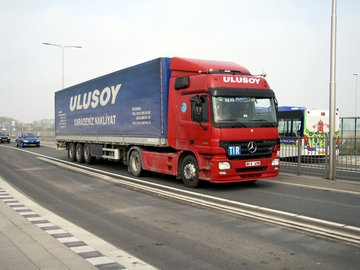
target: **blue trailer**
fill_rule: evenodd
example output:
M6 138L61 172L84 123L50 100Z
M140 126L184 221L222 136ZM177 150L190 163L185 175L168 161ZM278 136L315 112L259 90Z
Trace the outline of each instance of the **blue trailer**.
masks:
M103 76L65 89L55 93L55 129L56 139L59 144L66 142L92 142L118 144L128 144L136 142L138 144L162 146L167 144L167 126L168 94L170 73L169 66L170 58L159 58L154 60L121 70Z

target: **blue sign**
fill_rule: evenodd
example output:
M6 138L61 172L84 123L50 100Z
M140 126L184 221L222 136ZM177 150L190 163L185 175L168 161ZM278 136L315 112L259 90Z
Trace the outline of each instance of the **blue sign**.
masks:
M183 113L185 113L187 109L187 106L185 102L184 102L181 107L182 114Z
M228 156L240 156L241 154L241 146L229 146L228 149Z

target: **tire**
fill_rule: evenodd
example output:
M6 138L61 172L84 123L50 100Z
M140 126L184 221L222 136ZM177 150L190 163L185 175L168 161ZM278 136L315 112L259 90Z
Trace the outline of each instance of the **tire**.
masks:
M77 143L76 146L76 150L75 152L76 160L79 164L80 163L84 162L84 160L83 145L81 143Z
M85 144L83 148L83 153L84 161L87 165L88 164L92 163L93 159L93 157L91 155L90 148L90 144Z
M74 143L70 143L68 149L68 157L70 160L71 161L75 161L76 158L75 153L75 145Z
M199 183L200 183L199 176L199 170L196 158L193 155L189 155L185 157L181 163L181 174L182 180L185 185L189 187L194 188L198 187Z
M129 162L129 168L131 173L136 177L137 177L141 176L143 170L142 169L142 164L141 155L139 151L137 150L133 150L130 155Z

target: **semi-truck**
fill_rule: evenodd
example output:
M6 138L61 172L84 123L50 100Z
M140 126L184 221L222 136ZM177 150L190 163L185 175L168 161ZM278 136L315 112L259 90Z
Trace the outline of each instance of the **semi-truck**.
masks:
M72 161L90 163L97 159L106 159L120 162L127 166L132 175L137 177L147 171L171 175L182 180L186 186L197 187L202 180L218 183L253 181L275 177L279 174L280 160L279 154L280 142L278 135L277 110L277 101L274 93L263 76L251 74L248 69L233 62L195 59L176 57L169 58L161 57L102 76L55 92L55 132L57 149L67 150L68 158Z

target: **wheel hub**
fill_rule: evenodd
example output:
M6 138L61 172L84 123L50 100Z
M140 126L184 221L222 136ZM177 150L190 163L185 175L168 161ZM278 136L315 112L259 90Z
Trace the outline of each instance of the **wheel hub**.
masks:
M187 164L184 168L184 177L187 179L191 179L195 177L196 175L196 169L193 163L191 163Z

